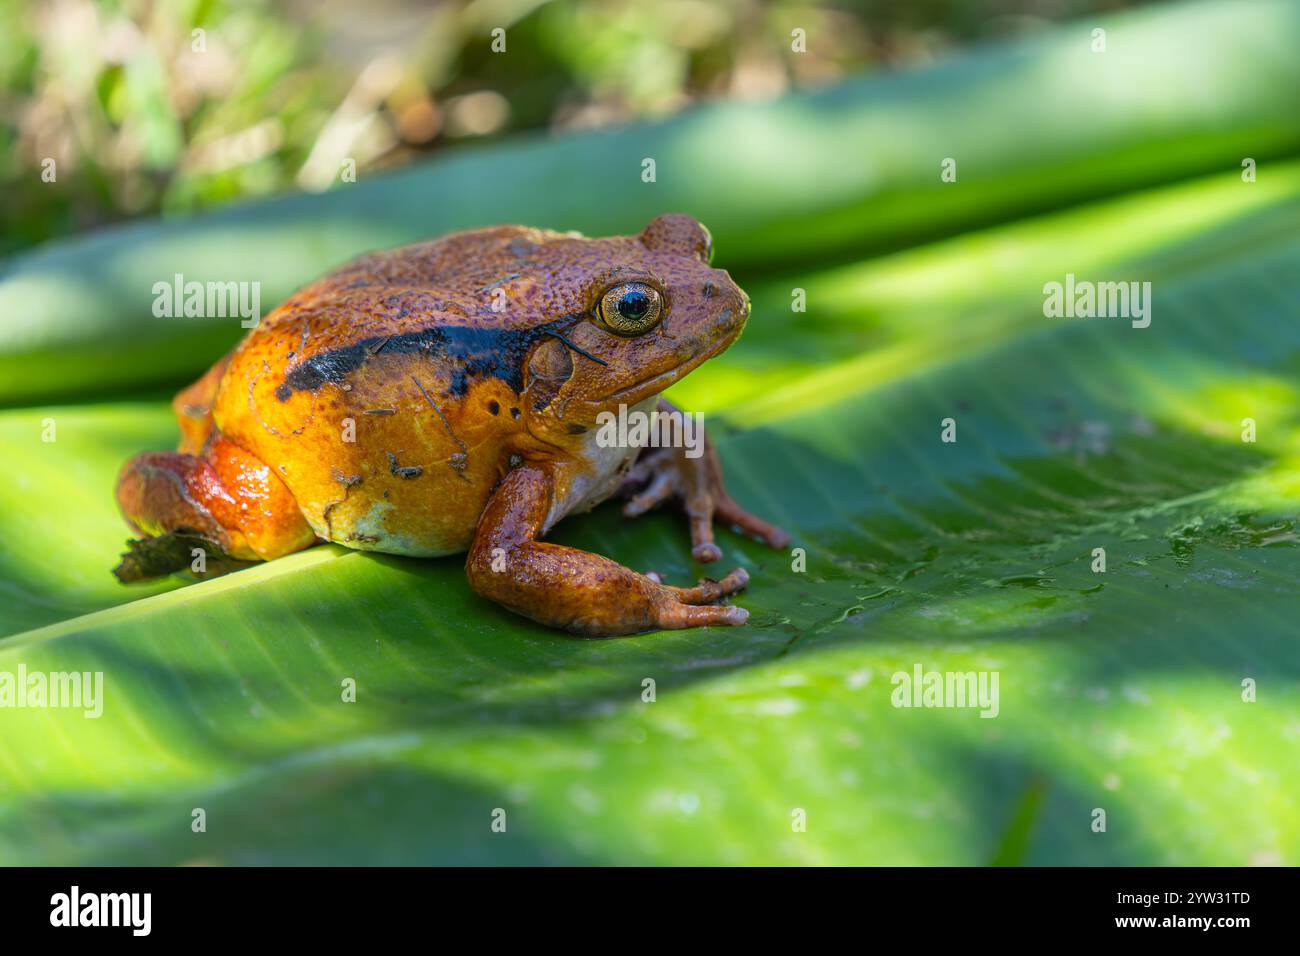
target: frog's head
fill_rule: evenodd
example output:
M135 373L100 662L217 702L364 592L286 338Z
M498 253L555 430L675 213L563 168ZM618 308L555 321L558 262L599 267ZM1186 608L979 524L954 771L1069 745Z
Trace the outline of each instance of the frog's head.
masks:
M689 215L669 214L655 218L636 236L607 239L569 239L584 246L579 309L539 342L529 358L527 381L528 408L540 426L589 426L601 411L616 411L620 405L632 406L659 393L726 348L741 334L750 310L749 299L724 270L711 267L712 243L707 229ZM576 277L571 258L556 278Z

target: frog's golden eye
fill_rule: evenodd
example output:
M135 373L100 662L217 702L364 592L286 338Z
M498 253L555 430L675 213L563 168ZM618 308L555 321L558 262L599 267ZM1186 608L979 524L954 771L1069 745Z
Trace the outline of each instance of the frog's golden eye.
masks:
M655 327L662 318L663 306L661 293L651 285L638 282L625 282L612 287L603 294L597 305L596 313L599 320L609 331L622 336L634 336L642 334Z

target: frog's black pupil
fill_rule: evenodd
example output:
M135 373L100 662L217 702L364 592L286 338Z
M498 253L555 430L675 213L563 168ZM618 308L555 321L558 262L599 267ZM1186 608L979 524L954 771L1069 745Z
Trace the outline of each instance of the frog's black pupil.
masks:
M634 321L644 318L650 309L650 299L644 292L636 291L629 291L623 295L618 304L618 311L624 318Z

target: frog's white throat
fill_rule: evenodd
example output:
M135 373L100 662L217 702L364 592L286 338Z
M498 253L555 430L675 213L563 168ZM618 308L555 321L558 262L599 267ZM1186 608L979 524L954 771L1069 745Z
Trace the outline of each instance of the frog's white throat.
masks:
M567 515L587 511L610 498L618 489L624 476L643 449L641 447L602 443L599 429L590 427L585 435L580 458L589 466L568 476L567 487L559 488L543 529L548 530ZM658 407L659 399L657 393L627 408L626 414L650 414Z

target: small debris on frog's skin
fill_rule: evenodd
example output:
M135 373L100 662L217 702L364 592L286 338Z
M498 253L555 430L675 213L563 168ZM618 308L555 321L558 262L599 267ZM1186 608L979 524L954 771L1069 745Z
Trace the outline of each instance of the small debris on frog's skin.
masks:
M559 341L573 351L603 366L608 366L608 362L582 349L574 344L561 334L555 331L546 331L546 333Z
M448 435L459 445L461 452L451 455L448 460L449 466L464 477L464 471L468 463L468 449L463 440L456 435L448 419L419 380L412 375L412 380L430 406L438 415L447 431ZM414 477L404 475L402 477Z
M352 475L347 475L342 472L336 467L331 467L331 478L349 488L353 487L362 483L363 478L360 474Z
M392 452L387 452L390 466L390 472L394 475L406 479L411 479L419 477L423 474L423 468L420 466L400 466L396 457Z

